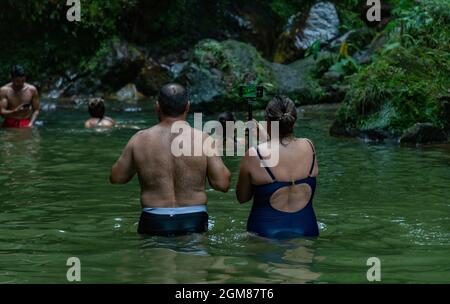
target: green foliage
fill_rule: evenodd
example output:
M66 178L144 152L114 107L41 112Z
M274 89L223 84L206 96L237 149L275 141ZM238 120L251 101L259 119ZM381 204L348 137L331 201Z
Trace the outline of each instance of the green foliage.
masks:
M312 76L317 79L321 78L330 68L332 66L338 61L338 56L330 53L328 56L322 56L317 60L313 70L312 72Z
M352 78L350 89L338 115L338 120L348 128L356 128L362 130L377 128L399 133L417 122L429 122L439 127L444 127L445 123L442 118L442 105L439 99L448 94L450 79L450 27L450 1L427 0L422 1L420 5L410 6L410 1L396 1L400 4L395 13L401 16L385 30L389 35L389 40L371 65L362 69Z
M2 8L0 12L0 35L8 38L0 40L0 79L2 83L8 81L8 72L10 65L18 63L24 65L31 77L31 81L35 80L46 81L52 75L61 73L69 69L76 70L95 53L104 40L108 40L119 32L123 16L129 13L130 9L134 8L137 2L136 0L89 0L81 1L82 15L81 22L68 22L66 16L68 8L65 1L44 0L28 1L2 0Z
M306 50L305 54L305 58L310 56L312 55L315 61L316 60L318 59L318 56L321 50L321 41L322 40L318 39Z
M357 11L361 4L361 1L359 0L342 0L338 3L342 6L352 10Z
M329 68L330 71L338 73L338 74L348 76L346 75L351 75L359 71L361 67L360 66L352 57L346 57L341 59Z
M295 4L297 3L292 3L291 1L279 0L273 0L270 5L272 9L281 19L283 23L287 23L286 22L289 18L290 17L298 12L298 5Z
M102 41L96 53L92 57L84 58L80 61L79 67L82 71L89 72L95 71L98 70L99 66L103 61L106 56L111 52L111 46L114 42L118 42L119 38L115 37L111 38L112 39Z
M349 126L364 129L376 126L398 133L417 122L430 122L439 127L443 126L440 116L441 107L438 100L448 89L450 70L450 54L438 50L419 48L421 47L409 48L398 47L386 52L384 56L363 70L355 76L345 102L339 113L340 119Z
M366 26L362 19L360 18L360 14L357 12L350 10L346 8L343 7L338 10L341 23L340 24L340 31L342 32L346 32L353 29L357 29L362 28Z
M266 66L266 62L254 47L248 45L243 43L238 43L230 41L219 42L215 40L204 40L195 47L192 53L190 61L196 64L202 69L209 71L216 69L224 72L226 85L228 94L224 98L225 100L240 101L238 89L241 84L247 82L247 78L251 78L256 84L263 85L269 92L274 86L274 80L270 68ZM267 103L267 100L262 101Z

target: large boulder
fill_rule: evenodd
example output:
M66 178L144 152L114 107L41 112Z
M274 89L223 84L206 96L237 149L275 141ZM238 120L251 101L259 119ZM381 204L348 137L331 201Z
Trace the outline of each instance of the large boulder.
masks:
M338 36L340 23L338 14L335 5L330 2L319 2L312 6L307 16L300 12L290 18L284 32L279 39L277 48L274 57L275 62L283 63L290 62L303 56L306 50L319 40L322 42L328 42L334 39Z
M204 40L197 44L191 54L189 61L185 63L177 80L188 86L191 100L194 105L207 104L210 110L212 105L223 107L239 101L238 90L240 84L254 82L265 86L267 95L262 101L263 105L273 94L278 92L290 95L300 103L314 103L322 96L321 87L309 76L315 65L314 58L308 58L294 62L288 65L278 64L266 61L252 45L232 40L221 42L213 40Z
M170 69L167 66L161 65L152 60L148 60L146 65L141 70L136 80L136 85L139 91L148 96L153 96L157 94L161 86L169 82L172 78Z
M141 71L146 61L145 59L145 55L135 47L125 42L119 41L114 41L100 50L95 59L94 57L95 62L91 72L92 76L97 77L101 80L103 87L118 90L126 84L134 81Z
M132 101L140 99L144 97L140 92L139 92L134 84L129 84L120 89L117 93L116 91L115 96L111 96L114 98L118 100L119 101Z
M251 0L246 0L244 1L234 1L231 6L230 9L225 12L229 24L227 26L230 31L229 38L238 40L252 44L260 51L265 58L271 58L274 52L276 45L276 41L280 32L282 23L280 17L275 13L267 2Z
M145 55L135 47L123 41L111 41L101 46L96 54L86 65L84 71L68 71L56 80L53 85L48 96L52 98L79 96L103 95L115 92L119 90L129 83L133 83L146 63Z

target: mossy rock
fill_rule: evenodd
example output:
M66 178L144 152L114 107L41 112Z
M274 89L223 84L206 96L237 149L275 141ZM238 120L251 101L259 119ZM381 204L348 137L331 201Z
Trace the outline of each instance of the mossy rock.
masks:
M430 123L439 128L444 127L442 102L438 101L442 95L446 93L448 89L450 70L450 54L439 50L420 48L407 48L398 47L384 54L384 56L354 76L351 82L351 87L339 112L337 120L348 129L354 128L358 130L364 131L379 129L392 133L395 137L401 135L405 129L416 123Z
M190 58L177 80L188 86L192 103L196 105L208 104L208 110L213 107L221 109L230 108L235 104L244 102L239 96L238 91L241 84L253 83L265 86L265 97L256 104L257 107L264 107L273 95L277 93L287 94L300 104L317 102L324 94L321 88L311 75L315 62L313 58L307 58L288 65L278 64L267 61L254 47L248 44L232 40L220 42L213 40L205 40L198 43L191 53Z

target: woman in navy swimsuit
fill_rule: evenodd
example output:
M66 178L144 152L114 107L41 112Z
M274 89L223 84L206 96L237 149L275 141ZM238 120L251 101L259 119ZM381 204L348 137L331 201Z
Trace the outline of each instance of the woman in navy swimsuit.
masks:
M268 105L265 112L269 133L271 129L270 122L279 121L279 141L271 141L270 148L266 142L255 148L251 148L247 153L241 164L239 179L236 192L239 202L244 203L254 199L253 206L248 221L247 230L262 237L279 239L305 236L312 237L320 235L313 206L313 199L316 188L316 179L318 175L318 165L314 145L310 140L295 138L293 130L297 117L295 105L289 98L282 96L276 96ZM270 155L272 149L279 149L279 163L270 169L266 160L262 155Z

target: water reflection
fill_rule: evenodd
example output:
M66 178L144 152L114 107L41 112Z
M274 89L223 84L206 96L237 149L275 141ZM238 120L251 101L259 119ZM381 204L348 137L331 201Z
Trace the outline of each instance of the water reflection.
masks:
M0 165L2 173L0 178L3 180L8 178L10 183L19 182L27 183L31 177L35 176L38 170L39 161L41 156L41 139L39 130L35 129L0 129Z
M321 173L315 204L318 218L323 223L320 238L273 241L250 236L245 231L250 205L238 205L233 192L225 194L210 191L210 228L208 233L175 238L148 237L142 239L136 232L139 213L139 186L137 180L121 188L108 185L108 172L127 141L136 131L128 128L99 133L83 129L83 123L87 115L84 105L80 110L58 108L57 115L49 110L41 114L46 127L35 130L0 130L0 206L0 282L41 283L65 282L66 261L69 256L79 256L83 266L83 283L274 283L365 283L367 257L378 256L383 262L383 283L448 283L449 247L449 211L450 145L414 148L401 148L396 145L367 145L357 139L332 138L328 136L331 115L305 111L295 133L314 140L317 147ZM150 103L142 103L143 111L118 111L113 115L120 123L145 128L155 124L158 118L150 111ZM240 158L227 157L224 161L233 173L233 189L237 178Z
M155 249L153 248L167 249L171 251L182 253L188 253L201 256L205 256L209 255L208 250L207 241L207 237L202 234L191 234L189 235L174 237L145 236L141 236L143 243L141 248L145 249L148 248Z

